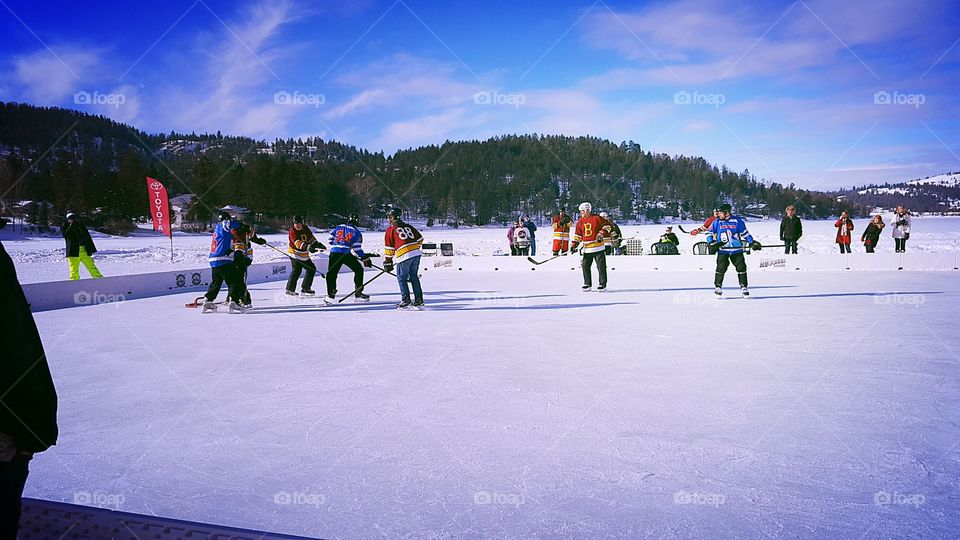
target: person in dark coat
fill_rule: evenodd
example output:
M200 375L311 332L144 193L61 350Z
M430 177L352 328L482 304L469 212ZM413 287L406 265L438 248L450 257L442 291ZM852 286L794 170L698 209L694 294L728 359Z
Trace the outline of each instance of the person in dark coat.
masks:
M801 220L796 215L795 207L791 205L786 207L786 216L782 219L780 229L780 239L784 242L785 254L797 254L797 243L803 233Z
M874 253L882 231L885 226L881 215L878 214L873 218L864 231L861 237L861 240L865 246L867 253Z
M0 336L4 351L0 368L0 470L0 538L16 538L20 515L22 494L29 471L29 463L34 453L42 452L56 443L58 434L57 416L57 395L47 363L41 339L11 258L0 242ZM7 223L0 217L0 229Z
M86 267L92 278L98 278L103 277L91 257L97 250L87 229L79 221L75 213L69 211L66 216L66 222L61 229L66 245L66 255L68 259L70 270L70 280L79 280L79 267L81 262Z

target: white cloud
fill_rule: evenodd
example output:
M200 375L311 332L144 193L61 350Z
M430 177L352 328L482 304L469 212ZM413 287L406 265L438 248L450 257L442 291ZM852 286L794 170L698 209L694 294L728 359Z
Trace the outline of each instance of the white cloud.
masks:
M81 89L83 81L88 80L100 63L99 52L94 50L84 50L77 48L58 48L55 55L44 48L26 55L15 57L13 61L14 71L12 77L17 87L17 92L33 104L42 105L56 105L71 97L76 90Z

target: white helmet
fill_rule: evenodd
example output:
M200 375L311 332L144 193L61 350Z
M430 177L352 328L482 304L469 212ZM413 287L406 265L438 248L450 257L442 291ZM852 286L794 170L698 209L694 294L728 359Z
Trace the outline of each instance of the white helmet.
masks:
M607 212L603 211L601 212L600 213L600 217L607 218L608 216Z
M591 203L587 202L583 202L578 206L578 210L582 212L583 211L587 211L588 213L592 211L592 207Z

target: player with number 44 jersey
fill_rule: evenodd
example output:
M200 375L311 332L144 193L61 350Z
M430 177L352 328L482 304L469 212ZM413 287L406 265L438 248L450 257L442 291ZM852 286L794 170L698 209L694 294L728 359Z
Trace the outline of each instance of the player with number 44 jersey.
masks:
M385 234L384 249L384 269L388 271L396 270L396 274L401 294L401 302L396 306L400 309L405 309L412 306L418 308L423 305L423 294L418 274L423 238L419 230L401 220L401 212L399 208L392 208L388 213L389 226ZM413 289L413 300L411 304L409 284Z

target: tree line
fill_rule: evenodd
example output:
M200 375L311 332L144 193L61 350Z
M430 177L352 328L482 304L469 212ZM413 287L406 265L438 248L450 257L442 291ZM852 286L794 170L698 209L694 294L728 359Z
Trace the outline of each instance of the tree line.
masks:
M142 220L149 213L144 179L147 175L164 181L171 196L189 193L196 196L187 218L199 222L211 221L216 208L231 204L247 207L262 221L281 223L300 213L317 226L327 225L354 211L375 219L386 205L399 205L413 218L456 225L504 223L523 213L544 220L561 206L572 210L584 199L621 220L658 221L668 216L699 219L720 203L732 203L739 211L758 216L778 216L788 204L794 204L803 218L824 218L846 210L855 215L866 215L866 208L836 196L758 179L748 171L737 172L713 165L702 158L652 153L632 141L617 143L598 138L543 135L506 135L485 140L457 141L399 151L390 156L319 138L262 141L220 134L149 134L106 118L65 109L36 107L24 104L0 103L0 199L6 213L21 200L49 203L51 211L33 210L28 217L35 222L54 221L68 210L115 220Z

